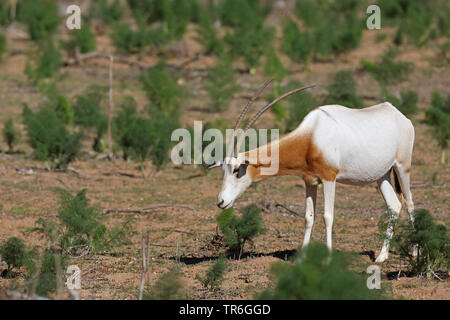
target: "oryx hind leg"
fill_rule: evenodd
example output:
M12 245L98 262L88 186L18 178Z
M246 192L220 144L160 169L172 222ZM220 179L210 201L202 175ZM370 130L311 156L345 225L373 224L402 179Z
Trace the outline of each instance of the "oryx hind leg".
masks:
M381 251L379 255L375 261L379 263L383 262L388 258L390 241L392 239L393 235L394 224L398 217L401 210L401 203L398 198L391 184L390 179L390 171L378 181L378 186L388 208L388 224L385 237Z
M412 226L414 227L415 216L414 215L414 205L410 188L410 163L406 166L399 164L395 164L394 169L396 176L400 185L401 191L406 202L407 210ZM417 256L417 247L414 247L413 256Z

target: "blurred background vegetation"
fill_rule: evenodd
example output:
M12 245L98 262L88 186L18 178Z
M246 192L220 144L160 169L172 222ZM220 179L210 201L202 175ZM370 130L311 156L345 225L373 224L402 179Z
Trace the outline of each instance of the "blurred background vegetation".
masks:
M63 167L80 155L82 140L93 139L91 146L95 152L111 152L140 161L151 160L159 170L168 162L169 136L174 127L186 126L186 102L197 104L204 113L212 115L202 118L217 118L218 114L228 116L232 100L253 85L270 77L275 80L268 98L273 98L292 87L300 85L299 72L311 81L316 80L310 65L317 63L330 63L336 65L365 43L364 32L376 33L376 42L387 48L377 59L359 59L359 65L336 69L327 79L320 79L318 92L297 95L272 108L275 119L269 127L278 127L283 132L293 130L310 110L322 104L340 104L352 108L367 107L367 96L373 103L388 100L407 115L417 114L418 94L413 87L403 88L414 69L414 64L398 58L405 47L424 48L429 46L438 47L436 62L448 67L450 8L446 1L429 2L416 0L380 0L375 3L381 8L381 30L366 30L367 1L345 0L297 0L293 1L259 0L121 0L79 1L82 11L81 30L66 30L65 25L67 1L39 0L0 0L0 24L5 32L0 35L0 57L4 60L15 54L13 33L21 30L32 43L27 52L25 74L39 92L45 96L45 102L39 104L37 114L24 109L22 119L14 119L25 124L26 138L21 140L13 119L4 119L4 137L10 151L19 141L26 141L34 150L36 160L48 161L51 167ZM145 93L148 101L142 103L129 95L115 94L114 99L119 106L112 116L108 106L108 90L94 90L88 87L76 97L58 84L71 76L70 67L83 66L82 60L96 54L100 56L115 55L117 63L129 64L129 68L140 68L132 83ZM447 148L449 116L445 110L437 117L427 116L427 123L436 128L434 132L442 148ZM358 92L356 77L370 75L377 83L378 89L371 88L365 97ZM105 136L113 131L114 145L106 145ZM55 120L47 120L45 113L54 113ZM186 79L194 78L195 89ZM247 80L252 85L241 83L239 78ZM444 93L442 101L448 103ZM56 139L54 132L61 132ZM122 79L121 86L127 87Z

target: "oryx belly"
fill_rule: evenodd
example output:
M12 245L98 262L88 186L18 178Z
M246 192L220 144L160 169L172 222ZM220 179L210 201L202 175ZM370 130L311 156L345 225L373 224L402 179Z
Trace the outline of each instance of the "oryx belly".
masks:
M397 110L389 104L384 103L379 105L363 109L351 109L336 105L320 107L317 111L317 117L320 117L320 121L315 121L316 125L313 130L314 142L321 151L326 161L332 166L339 170L335 180L342 183L359 185L377 181L391 169L396 160L397 151L401 142L399 131L402 125Z

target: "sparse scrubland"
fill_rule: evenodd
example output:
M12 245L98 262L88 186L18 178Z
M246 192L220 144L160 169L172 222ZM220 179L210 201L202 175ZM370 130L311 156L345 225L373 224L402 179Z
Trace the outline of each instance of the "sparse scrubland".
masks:
M81 299L138 299L142 270L142 234L149 234L150 279L141 292L144 299L448 299L448 243L450 170L446 156L450 134L450 93L449 8L448 1L378 0L382 16L380 31L366 29L367 1L345 0L312 1L210 0L112 0L90 1L90 6L83 9L81 30L67 30L64 16L60 16L62 1L38 0L18 0L13 16L10 1L0 1L0 272L0 291L12 290L54 298L62 298L67 265L77 265L82 273ZM258 128L279 128L281 133L292 132L309 112L322 104L339 104L356 109L388 101L410 118L416 130L412 169L412 191L416 208L416 223L413 228L402 210L393 240L390 258L381 265L382 291L366 289L367 270L383 241L376 227L383 222L385 207L374 185L362 187L340 186L336 199L333 252L316 243L325 241L322 195L320 190L311 247L300 249L304 230L305 188L298 176L277 177L251 186L232 209L219 211L215 205L221 181L221 171L207 171L203 165L174 165L170 160L172 130L185 127L194 137L194 120L203 120L203 130L232 128L241 108L267 79L275 79L248 112L252 116L261 105L293 88L314 83L318 86L279 103L258 122ZM110 54L115 58L110 71Z

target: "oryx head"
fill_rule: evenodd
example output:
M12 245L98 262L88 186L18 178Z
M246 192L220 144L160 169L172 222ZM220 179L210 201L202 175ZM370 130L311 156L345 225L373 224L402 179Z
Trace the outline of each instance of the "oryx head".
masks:
M240 148L247 132L250 128L262 114L272 106L281 100L293 94L314 86L314 85L298 88L290 91L282 95L261 109L250 121L243 131L243 133L235 143L237 137L236 132L249 107L273 80L268 80L248 102L241 112L236 122L234 129L232 138L230 142L232 146L226 149L231 150L224 159L208 167L210 168L221 167L223 172L223 181L221 189L218 196L217 206L222 209L230 208L238 197L250 186L253 180L251 172L258 164L250 162L245 153L239 153Z

